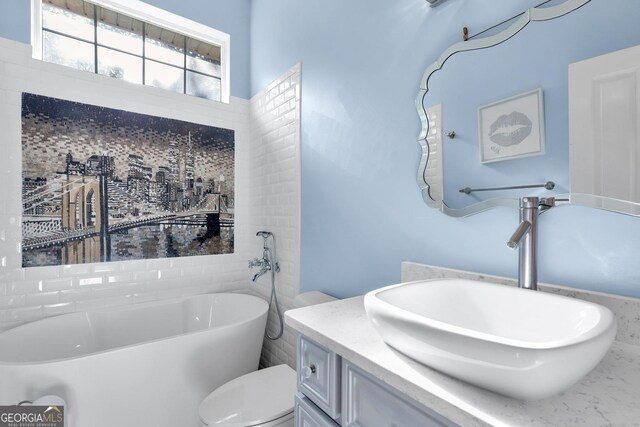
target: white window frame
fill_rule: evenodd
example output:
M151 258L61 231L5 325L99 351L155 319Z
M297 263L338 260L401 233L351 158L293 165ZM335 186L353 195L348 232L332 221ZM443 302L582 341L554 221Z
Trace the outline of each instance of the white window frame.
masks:
M220 79L221 77L220 102L229 103L230 93L230 35L186 18L137 0L84 0L90 3L137 19L184 35L220 47L221 62ZM42 0L31 0L31 35L32 55L34 59L42 60Z

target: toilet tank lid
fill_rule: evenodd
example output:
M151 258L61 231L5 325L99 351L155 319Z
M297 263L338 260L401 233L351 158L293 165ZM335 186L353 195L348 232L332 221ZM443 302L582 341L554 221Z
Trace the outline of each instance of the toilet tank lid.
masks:
M336 298L322 292L316 291L311 291L303 293L296 296L293 303L294 308L300 308L323 303L334 301L336 300Z
M199 415L202 421L210 426L241 427L252 426L268 422L284 416L292 412L294 404L294 397L296 390L296 374L288 365L279 365L250 373L230 381L217 389L204 399L199 408Z

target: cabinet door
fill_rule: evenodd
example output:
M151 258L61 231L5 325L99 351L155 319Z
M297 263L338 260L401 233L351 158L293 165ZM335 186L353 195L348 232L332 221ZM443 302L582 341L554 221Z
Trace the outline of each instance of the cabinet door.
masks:
M340 357L334 353L303 336L299 336L298 347L298 389L302 392L333 419L338 419L340 415Z
M426 408L409 401L391 388L379 382L375 379L348 362L343 361L343 386L342 423L343 427L438 427L445 426L450 427L455 425L438 414Z
M308 399L298 393L295 399L295 427L340 427L336 423L318 408Z

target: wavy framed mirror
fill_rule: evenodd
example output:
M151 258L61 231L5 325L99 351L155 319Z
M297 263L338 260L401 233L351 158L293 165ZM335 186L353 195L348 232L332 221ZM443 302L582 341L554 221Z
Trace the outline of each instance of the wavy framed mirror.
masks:
M553 0L524 12L501 26L450 46L424 71L416 101L416 107L422 126L418 139L422 153L416 178L425 203L451 216L466 216L497 207L518 207L518 198L525 196L554 197L575 204L640 216L640 130L640 119L630 114L618 114L617 110L640 111L640 96L627 97L620 101L620 94L630 94L632 86L640 88L640 63L633 65L619 65L607 55L640 45L640 32L634 30L640 17L640 3L621 0ZM482 119L494 131L499 128L514 135L543 124L542 142L532 148L500 146L486 140L487 135L477 132L483 125ZM540 122L526 123L516 113L513 100L521 95L540 92ZM599 71L576 89L571 71L599 56L599 62L618 67L610 71ZM569 108L578 103L581 97L607 104L613 113L592 120L588 110L579 114ZM596 181L611 177L602 187L617 188L614 192L596 191L593 183L578 186L576 169L584 176L597 176ZM593 150L611 141L622 141L627 145ZM498 154L483 162L482 149L493 149ZM586 135L598 135L589 147L582 147ZM516 136L502 145L519 144L525 139ZM590 84L595 88L591 95L585 95L584 87ZM628 191L618 191L623 180L631 187ZM628 159L635 159L633 164L626 164ZM597 93L610 95L598 98ZM621 169L627 174L620 178ZM621 119L628 120L620 127Z

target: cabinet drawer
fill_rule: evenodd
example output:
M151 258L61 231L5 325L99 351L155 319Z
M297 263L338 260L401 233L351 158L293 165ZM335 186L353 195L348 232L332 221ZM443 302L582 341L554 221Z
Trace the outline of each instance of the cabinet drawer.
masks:
M302 394L298 393L295 399L295 427L340 427L331 419Z
M303 393L321 409L334 419L338 419L340 415L340 357L334 353L328 350L303 336L299 336L298 341L298 358L297 381L298 389Z
M391 388L375 379L345 360L342 368L344 381L342 393L343 397L342 408L342 427L440 427L444 426L451 427L456 425L440 415L416 403L409 401Z

